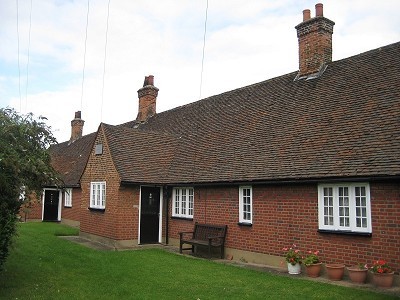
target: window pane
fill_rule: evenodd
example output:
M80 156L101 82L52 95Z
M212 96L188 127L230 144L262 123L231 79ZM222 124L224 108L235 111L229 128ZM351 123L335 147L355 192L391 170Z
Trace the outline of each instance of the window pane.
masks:
M175 189L175 214L179 214L179 191L180 191L179 189Z
M182 193L181 206L181 211L182 215L186 215L186 189L182 189Z
M333 225L333 189L331 188L325 188L323 189L324 205L324 221L325 225Z
M101 204L102 207L105 207L106 191L105 189L106 189L105 183L102 183L101 186L102 190L101 199L102 199Z
M240 213L239 217L239 221L247 221L251 222L252 220L252 205L251 192L251 188L248 188L242 187L240 188L239 189L239 200L240 210L239 208Z
M368 219L364 218L362 220L362 227L366 228L367 226L367 220Z
M194 198L193 189L189 189L189 196L188 211L188 215L193 216L193 210Z
M93 183L92 185L91 200L92 206L95 206L95 186Z
M361 200L361 206L364 206L365 208L366 204L366 199L364 196Z

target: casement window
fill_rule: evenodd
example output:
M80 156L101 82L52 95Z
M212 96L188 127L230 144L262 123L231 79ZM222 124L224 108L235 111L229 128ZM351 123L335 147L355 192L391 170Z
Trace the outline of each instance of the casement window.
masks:
M252 224L252 187L250 186L240 186L239 189L239 223L248 224Z
M318 194L319 200L318 204L319 208L319 229L326 230L367 233L372 233L371 218L370 191L368 183L351 183L347 184L343 184L320 184L318 187Z
M90 208L99 209L105 209L106 201L106 182L91 182L90 199Z
M194 189L192 188L174 188L173 191L173 201L172 216L177 217L188 218L192 219L193 218L194 210Z
M66 190L65 188L64 195L64 206L67 207L72 207L72 188L67 188Z

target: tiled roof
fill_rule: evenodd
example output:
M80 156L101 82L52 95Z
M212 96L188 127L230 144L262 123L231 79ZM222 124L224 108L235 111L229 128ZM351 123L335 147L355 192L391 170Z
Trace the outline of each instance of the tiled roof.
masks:
M173 157L177 144L178 139L169 134L154 132L144 132L121 126L113 126L102 123L114 163L121 177L121 182L146 183L165 183L165 180L168 176L169 167Z
M59 144L53 145L50 149L51 157L51 161L53 166L55 170L59 172L64 182L65 186L70 187L80 186L79 185L80 178L83 172L95 139L97 133L92 133L87 135L86 135L70 144L68 141Z
M151 146L161 147L167 143L177 142L176 149L169 144L167 155L162 159L156 155L163 155L156 151L151 158L165 163L169 168L168 173L164 170L159 174L160 178L171 183L212 183L238 181L262 181L356 177L400 176L400 43L396 43L345 59L330 63L321 77L311 80L294 80L298 72L288 74L208 98L158 114L139 126L137 130L150 133L142 135L143 140L139 142L136 136L132 142L132 155L126 154L123 171L128 173L129 165L134 164L144 172L148 172ZM171 134L179 138L159 137L153 132ZM137 155L148 155L143 160ZM130 127L134 122L124 124Z
M330 63L321 77L310 80L295 80L297 72L292 73L214 96L155 115L145 123L138 124L134 121L116 126L102 124L108 141L112 157L123 182L128 183L171 184L249 182L336 179L400 176L400 43L396 43L345 59ZM52 148L53 163L62 173L67 184L77 184L83 171L95 137L93 133L68 145L68 141Z

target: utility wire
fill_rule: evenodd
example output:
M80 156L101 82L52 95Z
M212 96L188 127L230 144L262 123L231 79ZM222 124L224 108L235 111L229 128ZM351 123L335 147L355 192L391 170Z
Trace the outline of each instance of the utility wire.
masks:
M27 112L28 93L29 77L28 75L29 73L30 53L30 49L31 33L31 27L32 21L31 23L32 17L32 0L30 2L30 10L29 29L28 48L28 56L27 60L26 77L26 81L25 100L25 111Z
M86 30L84 48L84 57L83 62L82 79L81 96L81 112L83 109L82 110L83 105L83 93L85 74L86 54L87 39L88 33L88 28L89 10L89 0L87 2L87 11L86 26Z
M19 83L19 93L20 103L20 107L19 111L21 112L22 110L22 106L21 89L21 78L20 61L20 51L19 34L19 5L18 0L16 0L17 18L16 17L17 23L17 36L18 54L18 65Z
M102 92L101 111L101 116L100 120L102 121L103 110L104 94L105 73L106 67L107 48L108 36L109 18L110 2L112 1L110 0L108 2L107 14L106 29L105 42L104 53L103 72Z
M202 89L202 84L204 65L205 48L206 36L207 27L208 13L208 0L206 2L206 9L204 27L203 45L202 58L201 72L200 81L200 92L199 99L201 99Z

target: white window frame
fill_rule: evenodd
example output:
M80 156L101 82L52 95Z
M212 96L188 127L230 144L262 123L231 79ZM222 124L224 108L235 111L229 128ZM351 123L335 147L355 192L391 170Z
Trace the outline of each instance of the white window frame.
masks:
M67 207L72 207L72 188L66 188L64 191L64 206Z
M194 213L194 188L190 187L177 187L173 189L172 212L172 216L175 217L179 217L184 218L193 219Z
M106 184L105 180L100 182L91 182L90 187L90 208L99 209L105 209L106 203Z
M319 230L325 230L351 232L358 233L372 233L371 214L370 188L368 183L339 183L335 184L318 184L318 203L319 225ZM360 188L365 191L365 195L357 195L356 192L361 190L357 188ZM332 194L324 196L324 190L328 189ZM324 217L331 214L333 218L328 220ZM324 209L330 205L331 210ZM348 204L346 203L347 201L343 199L348 197ZM365 201L365 205L361 204Z
M239 189L239 223L246 224L252 224L253 210L252 190L252 186L240 186ZM245 193L246 190L246 195Z

